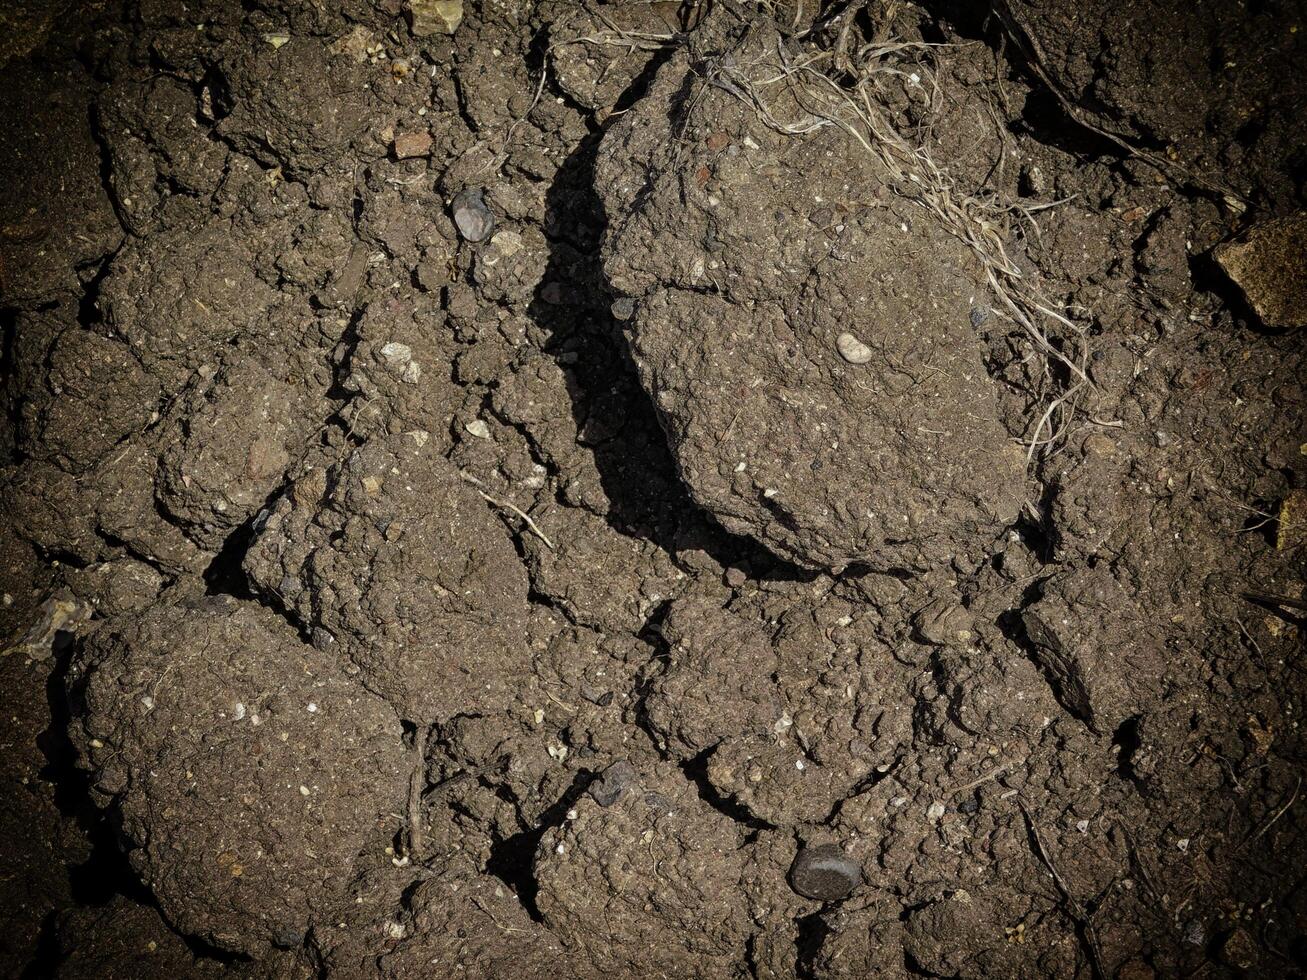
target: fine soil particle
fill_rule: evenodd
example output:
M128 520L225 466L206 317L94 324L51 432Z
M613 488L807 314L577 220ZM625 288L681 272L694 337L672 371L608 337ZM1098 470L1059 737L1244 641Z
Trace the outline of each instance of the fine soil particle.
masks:
M0 592L0 967L4 976L406 980L425 976L794 978L1300 976L1307 972L1302 630L1307 564L1303 237L1306 13L1295 3L1070 2L671 3L634 0L343 0L337 3L22 0L0 13Z

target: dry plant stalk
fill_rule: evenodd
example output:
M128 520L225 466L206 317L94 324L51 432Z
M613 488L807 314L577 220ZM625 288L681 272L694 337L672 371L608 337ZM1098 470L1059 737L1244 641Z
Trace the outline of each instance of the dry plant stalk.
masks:
M1043 407L1026 442L1028 464L1041 449L1046 456L1056 450L1074 414L1077 398L1092 385L1086 367L1089 351L1084 332L1049 300L1034 280L1012 257L1006 236L1013 217L1033 223L1032 212L1038 209L960 191L955 180L933 160L923 140L909 140L894 127L873 98L878 75L904 76L927 96L929 112L937 115L942 97L934 73L919 57L907 72L893 60L905 54L920 54L943 45L890 41L865 45L852 61L860 66L849 82L840 82L828 51L795 59L778 38L775 59L764 57L746 65L723 56L706 76L709 84L743 101L771 129L786 136L801 136L831 126L843 131L874 159L898 191L929 211L980 259L987 283L999 302L998 312L1020 326L1043 361L1041 373L1048 392L1041 400ZM798 109L795 119L784 119L776 107L782 100ZM1054 361L1066 371L1066 380L1059 380L1052 369Z

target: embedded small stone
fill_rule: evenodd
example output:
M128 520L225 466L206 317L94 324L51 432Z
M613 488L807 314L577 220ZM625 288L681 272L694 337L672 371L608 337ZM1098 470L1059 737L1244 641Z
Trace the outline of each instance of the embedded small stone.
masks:
M409 0L407 13L412 34L417 37L423 37L435 34L453 35L463 20L463 0Z
M495 223L494 215L485 203L483 190L475 188L470 188L462 191L453 199L452 206L453 219L461 236L469 242L481 242L490 237L494 229Z
M384 344L379 352L382 358L391 366L401 369L411 361L412 351L408 345L394 341Z
M490 243L496 255L494 261L510 258L522 251L525 247L525 243L521 235L513 231L505 230L496 233L492 236Z
M612 303L611 308L612 316L619 321L629 321L635 312L635 301L630 298L619 298Z
M953 597L942 597L933 600L915 614L913 621L916 635L921 639L934 645L943 646L967 641L971 638L972 614Z
M433 139L429 132L418 132L398 135L393 139L392 148L395 157L400 160L425 156L429 154L433 144Z
M986 307L982 305L977 305L970 310L969 318L972 328L978 328L985 324L990 318L990 310Z
M1258 959L1257 945L1251 934L1241 928L1237 928L1223 940L1220 952L1221 959L1227 964L1241 971L1251 970L1256 964Z
M813 847L805 847L799 851L790 870L789 881L794 890L805 897L823 901L834 901L847 897L863 880L861 867L836 844L824 844Z
M636 781L637 775L633 766L624 759L610 765L588 788L588 792L598 805L606 808L616 803L626 789Z
M837 348L841 356L848 362L854 364L864 364L870 361L873 355L872 349L859 340L855 335L846 332L841 334L837 339Z

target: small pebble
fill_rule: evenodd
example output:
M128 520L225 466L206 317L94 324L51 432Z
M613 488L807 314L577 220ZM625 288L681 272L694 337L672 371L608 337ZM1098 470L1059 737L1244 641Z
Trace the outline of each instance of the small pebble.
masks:
M725 570L724 577L725 582L729 587L738 588L744 585L747 580L746 573L740 569L735 567L730 567Z
M417 132L397 135L392 143L392 150L396 159L400 160L428 156L434 141L429 132Z
M863 880L862 870L859 864L846 854L840 846L835 844L825 844L812 847L801 848L789 872L789 883L797 893L805 897L825 901L835 901L847 897Z
M485 203L483 190L477 188L470 188L462 191L454 198L451 207L453 218L460 234L465 240L475 243L488 239L494 231L495 223L494 215Z
M512 231L506 230L495 233L491 239L491 244L501 259L510 258L523 250L525 243L521 235Z
M636 771L629 762L622 760L612 764L595 780L589 786L587 791L598 805L606 808L617 802L623 793L636 779Z
M873 351L853 334L845 332L837 338L837 348L843 359L852 364L864 364L870 361L873 355Z
M634 300L630 298L619 298L612 303L611 308L612 315L616 320L624 322L630 320L634 314L636 305Z
M464 428L467 433L478 439L490 439L490 431L487 423L484 420L478 419L466 424Z
M973 328L978 328L985 324L989 319L990 315L990 310L984 306L979 305L972 308L969 315L970 323Z
M979 800L973 796L963 801L958 807L959 812L965 814L972 814L978 811L979 807Z

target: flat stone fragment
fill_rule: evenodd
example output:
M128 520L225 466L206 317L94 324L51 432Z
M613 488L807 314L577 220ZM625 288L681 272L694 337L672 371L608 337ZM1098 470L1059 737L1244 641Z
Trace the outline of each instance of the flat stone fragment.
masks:
M633 766L628 762L622 760L611 764L588 788L588 792L599 806L608 807L614 804L621 796L638 778Z
M429 132L404 133L396 136L392 145L394 154L397 159L406 159L426 156L430 153L433 143L433 139Z
M424 37L436 34L453 35L463 20L463 0L409 0L407 13L412 34L417 37Z
M1290 216L1256 225L1241 240L1219 246L1214 254L1224 271L1240 288L1265 326L1300 327L1307 325L1307 212L1300 211Z

